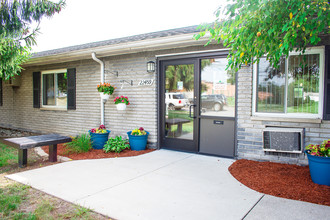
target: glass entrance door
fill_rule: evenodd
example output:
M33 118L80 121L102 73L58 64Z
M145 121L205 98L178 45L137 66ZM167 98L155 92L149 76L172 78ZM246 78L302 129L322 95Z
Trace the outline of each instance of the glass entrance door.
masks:
M175 61L165 61L161 63L162 72L161 70L163 82L161 82L162 89L161 102L161 143L162 147L172 149L196 152L198 151L196 128L196 115L195 76L197 66L195 60L177 60Z
M235 137L235 109L236 73L232 70L226 70L227 61L227 57L219 58L215 58L201 59L200 88L200 95L199 93L200 100L199 104L200 114L198 115L199 119L200 134L199 143L199 152L207 154L229 157L234 157Z

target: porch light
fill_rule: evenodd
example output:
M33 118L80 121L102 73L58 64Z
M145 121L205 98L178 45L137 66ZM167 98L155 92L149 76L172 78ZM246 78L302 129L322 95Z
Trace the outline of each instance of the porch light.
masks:
M155 71L155 62L151 61L147 62L147 72L150 73L154 73Z

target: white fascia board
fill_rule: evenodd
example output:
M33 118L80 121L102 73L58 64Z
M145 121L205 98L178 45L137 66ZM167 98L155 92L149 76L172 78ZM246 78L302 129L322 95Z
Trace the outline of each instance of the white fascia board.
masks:
M95 52L98 57L102 57L118 55L134 53L167 49L182 47L203 45L209 40L206 38L198 40L193 39L193 33L188 34L167 37L163 37L138 41L109 45L104 46L78 50L40 57L32 58L26 63L25 62L24 66L29 66L50 64L57 63L74 61L86 59L91 59L91 53Z

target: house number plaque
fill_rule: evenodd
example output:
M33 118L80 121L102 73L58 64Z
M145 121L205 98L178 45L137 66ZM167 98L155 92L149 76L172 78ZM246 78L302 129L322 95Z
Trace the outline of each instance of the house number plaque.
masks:
M137 84L140 86L151 86L153 84L154 80L152 79L148 79L146 80L142 80Z

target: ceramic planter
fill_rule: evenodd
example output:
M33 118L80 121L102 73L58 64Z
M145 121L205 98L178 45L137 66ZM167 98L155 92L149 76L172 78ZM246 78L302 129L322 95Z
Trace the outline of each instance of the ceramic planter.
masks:
M146 135L142 135L138 136L132 135L131 134L132 131L128 131L130 132L127 132L129 138L129 142L131 150L140 151L140 150L144 150L146 149L147 141L149 133L149 132L146 131L147 134Z
M94 133L90 132L90 130L89 129L89 133L91 137L91 140L93 149L103 149L103 148L105 144L108 140L109 135L111 131L109 130L107 130L107 133Z
M110 94L108 94L100 93L100 95L101 99L106 100L108 100L110 98Z
M118 103L120 104L116 104L117 111L118 110L126 110L126 104L124 103Z
M311 177L313 182L321 185L325 185L330 186L330 157L326 157L314 156L307 153L306 153L308 158L310 173Z

